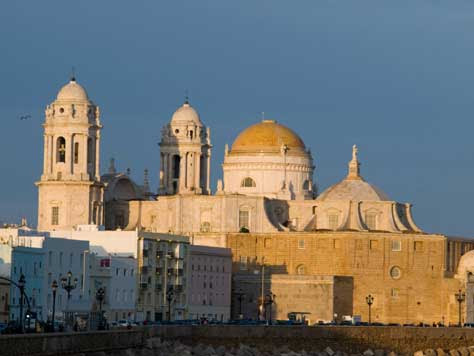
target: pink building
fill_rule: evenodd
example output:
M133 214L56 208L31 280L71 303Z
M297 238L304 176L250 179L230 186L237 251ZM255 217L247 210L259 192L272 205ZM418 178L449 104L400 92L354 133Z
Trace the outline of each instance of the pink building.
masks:
M232 258L231 249L195 245L191 245L190 249L188 269L188 275L190 279L188 282L188 315L190 319L194 319L205 317L209 320L227 321L230 317L231 305L231 290Z

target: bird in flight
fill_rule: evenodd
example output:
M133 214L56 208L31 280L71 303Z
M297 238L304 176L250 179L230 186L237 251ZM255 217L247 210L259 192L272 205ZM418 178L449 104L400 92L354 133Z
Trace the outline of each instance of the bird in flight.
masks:
M18 118L21 120L26 120L31 118L31 115L23 115Z

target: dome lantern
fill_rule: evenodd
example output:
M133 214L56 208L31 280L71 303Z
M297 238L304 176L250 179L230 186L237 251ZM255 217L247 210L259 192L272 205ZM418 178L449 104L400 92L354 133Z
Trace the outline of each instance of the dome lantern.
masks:
M348 165L348 172L347 179L354 180L363 180L363 179L360 175L360 164L357 157L358 149L356 145L354 144L352 148L352 158Z

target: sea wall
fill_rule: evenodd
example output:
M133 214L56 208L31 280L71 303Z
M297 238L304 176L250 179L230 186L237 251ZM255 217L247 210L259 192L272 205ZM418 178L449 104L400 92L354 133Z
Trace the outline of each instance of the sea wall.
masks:
M413 353L418 350L439 349L447 350L474 345L474 328L426 328L404 327L371 327L327 326L310 327L288 326L212 326L162 326L138 328L130 330L119 330L95 332L15 335L11 336L7 335L0 336L0 355L60 355L101 352L108 352L130 349L139 349L147 345L147 340L159 338L166 341L177 341L189 345L203 344L215 347L222 346L229 348L245 344L268 353L279 347L287 347L292 350L299 351L304 350L310 353L324 351L327 347L350 354L361 353L367 349L391 351L401 354Z

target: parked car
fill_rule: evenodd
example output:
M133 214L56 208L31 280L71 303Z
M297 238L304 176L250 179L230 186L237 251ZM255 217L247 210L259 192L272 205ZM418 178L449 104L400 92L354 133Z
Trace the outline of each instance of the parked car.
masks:
M19 323L16 321L9 321L7 325L2 331L1 333L4 334L13 334L20 333L21 331L21 329Z
M6 323L0 323L0 332L1 334L3 330L7 328L8 324Z
M122 319L117 322L119 327L127 327L131 326L131 321L125 320L126 319Z
M341 321L339 325L347 326L351 326L353 325L352 321L348 320L345 320Z

